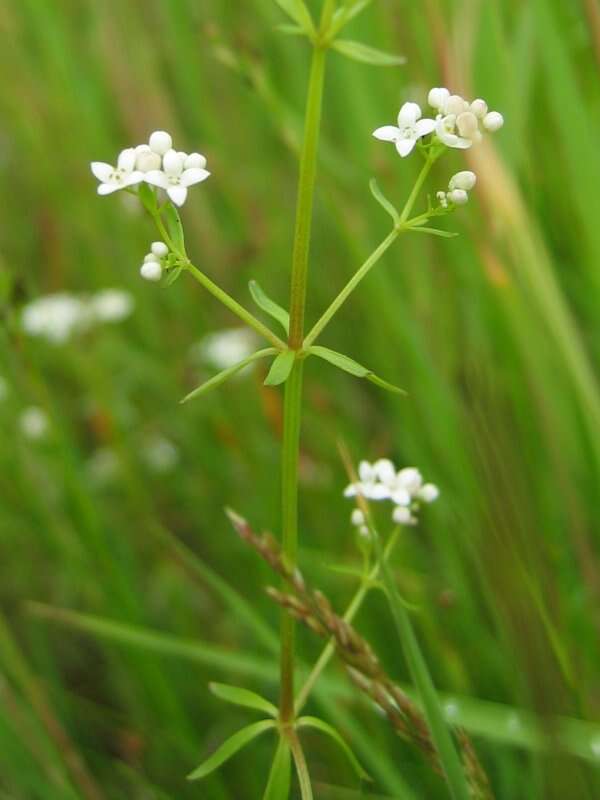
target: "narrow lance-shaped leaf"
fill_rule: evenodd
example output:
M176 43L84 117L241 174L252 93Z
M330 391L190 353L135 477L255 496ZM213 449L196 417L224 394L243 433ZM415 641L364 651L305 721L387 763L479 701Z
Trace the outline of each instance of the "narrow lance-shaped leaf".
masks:
M181 266L177 266L172 268L167 271L162 283L163 288L167 288L174 284L178 280L182 273L184 268Z
M334 41L332 45L333 49L350 58L357 61L378 66L396 66L404 64L406 60L404 57L386 53L377 49L359 42L348 40L339 39Z
M330 363L348 373L357 377L365 379L384 389L392 392L404 394L404 390L389 383L380 378L367 368L347 356L322 346L315 345L308 348L308 353L315 355Z
M315 30L311 15L303 0L275 0L281 9L296 22L306 33L313 34Z
M185 255L185 244L183 228L179 214L177 210L173 204L170 202L166 204L163 212L166 218L167 228L169 235L179 254Z
M289 333L289 313L266 294L257 281L253 280L249 282L250 292L255 303L264 311L279 322L287 333Z
M342 7L337 10L334 15L333 26L333 35L337 34L344 27L356 16L364 10L371 4L372 0L347 0Z
M188 775L188 780L192 781L204 778L228 760L240 750L261 734L275 727L276 725L275 720L264 720L250 725L240 730L234 734L228 739L207 759L195 770Z
M210 691L220 699L233 704L263 712L268 714L273 717L277 717L278 711L276 706L261 696L247 689L213 682L209 684Z
M263 796L263 800L288 800L289 796L291 780L291 753L288 741L282 737L279 741L271 768L267 785Z
M414 232L418 232L436 236L444 238L456 238L459 234L455 232L450 232L439 229L432 228L428 227L414 226L416 227L410 227L410 230Z
M198 387L183 398L180 402L185 403L208 392L222 384L246 366L255 361L277 353L276 348L266 348L256 352L250 356L234 365L222 371Z
M296 355L293 350L287 350L282 352L276 357L266 378L263 384L270 386L276 386L285 382L288 378L294 365Z
M370 189L372 194L377 201L392 218L395 224L398 225L400 220L400 216L396 208L392 204L384 195L374 177L370 182Z
M349 746L344 740L335 728L318 718L310 716L300 717L297 723L298 727L308 727L316 729L325 734L334 740L344 752L354 769L359 778L363 780L371 780L370 776L366 772L361 765Z

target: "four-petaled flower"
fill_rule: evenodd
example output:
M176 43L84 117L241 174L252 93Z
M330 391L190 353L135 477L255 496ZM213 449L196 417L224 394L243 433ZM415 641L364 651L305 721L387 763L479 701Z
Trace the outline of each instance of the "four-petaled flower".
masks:
M172 202L179 206L183 205L187 196L188 188L207 179L210 174L204 167L194 166L186 167L189 158L183 153L179 153L172 149L163 156L163 170L152 170L144 174L144 179L149 183L165 190Z
M417 103L407 102L401 108L398 117L398 126L383 126L374 131L373 136L378 139L384 141L394 142L397 150L401 157L406 157L412 152L418 140L432 132L437 124L431 119L422 119L422 111Z
M136 152L135 148L127 148L119 154L116 167L104 162L92 162L91 167L92 173L100 182L97 192L101 195L106 195L121 189L140 183L144 178L144 174L140 171L136 169Z

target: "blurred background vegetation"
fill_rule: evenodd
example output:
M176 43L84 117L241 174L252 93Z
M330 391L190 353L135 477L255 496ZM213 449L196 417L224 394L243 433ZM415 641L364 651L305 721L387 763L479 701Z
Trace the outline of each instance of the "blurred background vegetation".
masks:
M0 301L1 305L0 502L0 796L7 799L260 798L273 744L261 739L204 784L187 784L184 775L249 715L218 703L206 690L209 679L241 684L275 698L277 612L262 592L271 575L231 532L221 509L230 504L258 525L277 530L281 391L262 387L263 366L196 403L179 408L178 400L213 369L197 360L197 344L206 334L238 324L192 281L181 280L167 291L139 280L138 267L154 236L150 223L122 197L100 198L88 167L164 127L181 148L206 153L213 178L191 194L183 213L191 258L230 292L249 304L248 281L254 277L282 304L287 298L297 162L308 58L306 45L275 30L284 19L273 0L3 0L0 4ZM358 561L336 440L345 441L356 459L386 456L419 466L443 496L403 538L395 565L401 590L419 609L415 620L448 715L471 731L499 798L600 798L600 613L600 564L598 559L600 226L598 222L600 99L600 8L595 0L425 0L375 0L347 35L407 57L406 67L381 69L330 56L308 311L312 321L386 232L388 222L367 191L372 175L397 205L406 197L419 159L402 160L370 136L408 99L424 103L429 87L443 84L470 97L482 96L507 119L504 130L465 156L481 178L470 205L447 223L462 236L450 241L407 236L385 258L326 333L322 343L347 353L409 391L399 399L315 361L308 366L302 458L302 566L343 607L354 581L328 568ZM340 669L333 665L310 706L339 727L375 779L372 796L445 798L447 792L419 755L394 737L372 708L353 695ZM110 286L132 293L136 310L126 321L90 330L58 346L24 334L19 323L23 304L57 291L92 293ZM316 736L306 744L318 798L358 798L356 781L339 754ZM373 596L357 621L396 679L407 675L383 599ZM47 431L33 441L23 429L23 411L33 406L47 414ZM440 189L466 159L458 152L441 161L428 189ZM309 665L320 644L301 632L302 661Z

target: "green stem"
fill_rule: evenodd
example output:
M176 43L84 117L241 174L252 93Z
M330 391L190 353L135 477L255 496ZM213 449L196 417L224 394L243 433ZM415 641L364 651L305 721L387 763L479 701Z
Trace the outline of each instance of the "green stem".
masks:
M446 777L451 796L455 800L469 800L470 794L463 769L453 739L444 719L438 696L407 611L397 589L392 571L383 554L379 535L373 526L369 525L373 535L382 569L382 574L390 607L413 682L417 689L434 744L437 750L441 766Z
M323 671L335 653L335 646L333 640L330 640L321 653L298 695L296 701L296 715L298 715L306 703L311 692ZM369 573L365 575L354 596L350 602L343 616L344 621L350 623L358 612L365 598L371 589L374 581L378 578L381 566L379 560L373 567ZM401 529L397 526L392 533L385 547L384 558L389 559L397 541Z
M348 298L366 276L400 235L411 228L407 221L425 181L433 165L439 156L440 152L435 150L430 150L428 155L400 216L398 223L377 248L352 277L309 332L304 341L304 348L310 347L314 342Z
M301 744L295 732L296 731L292 731L289 736L290 746L295 764L299 782L301 796L302 800L313 800L313 796L309 771Z

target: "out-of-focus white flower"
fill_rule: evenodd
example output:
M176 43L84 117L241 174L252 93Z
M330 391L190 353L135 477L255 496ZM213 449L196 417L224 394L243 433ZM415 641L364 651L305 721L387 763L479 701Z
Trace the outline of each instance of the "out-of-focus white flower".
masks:
M439 488L435 485L431 483L426 483L418 492L416 497L426 503L431 503L438 499L439 495Z
M366 539L370 539L371 537L369 529L366 523L365 517L363 513L360 509L357 508L352 511L351 517L351 522L353 526L357 529L360 536Z
M392 514L392 518L395 523L399 525L408 525L413 526L417 524L417 518L413 516L411 509L405 506L396 506Z
M97 293L91 298L89 303L91 312L94 318L101 322L119 322L128 317L132 313L134 306L134 301L132 295L122 290L116 289L106 289Z
M192 348L192 356L220 370L229 368L252 355L256 349L258 342L257 338L253 332L247 328L240 327L217 331L206 336Z
M435 121L431 119L421 119L422 113L420 108L416 103L408 102L401 107L398 117L398 127L389 125L378 128L374 131L373 136L378 139L384 141L394 142L397 150L401 157L406 157L411 153L419 139L432 132L435 127Z
M361 496L371 500L385 500L390 498L390 487L380 480L378 472L374 465L366 461L360 461L358 469L358 474L359 480L347 486L344 492L344 497L350 497Z
M172 202L179 206L183 205L187 197L188 188L207 179L210 174L206 169L196 167L186 168L185 163L189 157L185 154L181 154L172 149L164 153L162 170L153 170L145 174L144 179L149 183L165 190Z
M179 460L179 452L176 446L169 440L162 436L154 436L146 442L142 450L142 455L144 460L150 469L159 474L164 474L173 470L176 466Z
M418 492L423 484L423 479L420 471L415 467L407 467L400 470L397 475L398 484L404 488L412 497Z
M487 131L491 132L495 132L501 128L504 124L504 119L501 113L493 111L485 115L483 122L483 126Z
M59 344L67 341L76 329L83 327L90 321L85 302L76 296L65 293L58 293L40 297L32 301L23 308L21 319L22 328L28 334L34 336L40 336L54 343Z
M25 437L33 441L41 440L46 436L49 426L48 418L45 412L40 408L36 406L30 406L22 411L19 420L19 426L21 431Z
M172 137L166 131L154 131L149 138L149 149L160 156L164 156L168 151L172 149L173 145Z
M94 175L100 182L97 192L101 195L106 195L121 189L140 183L144 178L144 174L138 169L136 169L136 152L135 148L127 148L119 154L116 168L106 162L91 162L91 170Z

